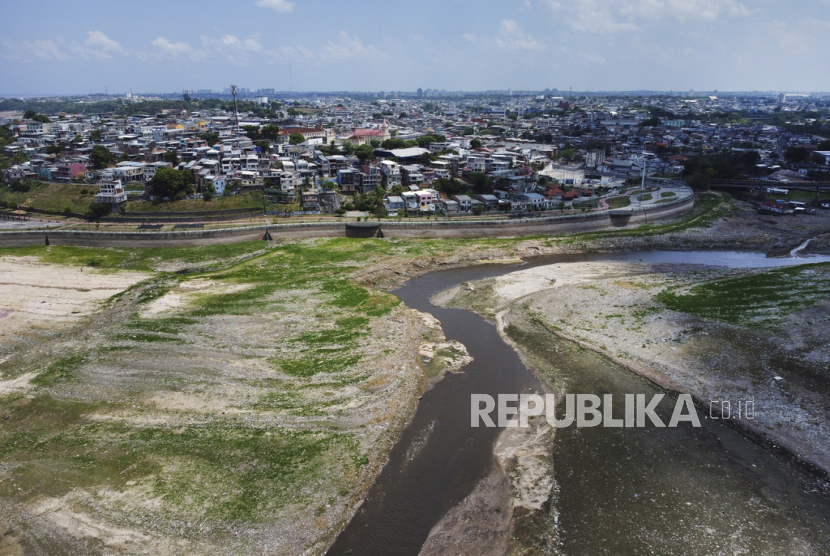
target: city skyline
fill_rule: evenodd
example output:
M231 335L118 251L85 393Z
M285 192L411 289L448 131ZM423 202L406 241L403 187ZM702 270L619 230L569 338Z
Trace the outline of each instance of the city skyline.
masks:
M444 0L378 6L370 2L352 2L347 10L331 1L247 0L234 6L154 2L120 6L118 12L97 0L58 6L37 1L5 9L14 23L0 32L0 71L4 76L0 94L17 96L198 90L224 90L232 81L252 90L267 88L282 91L414 91L418 88L457 91L573 89L583 91L830 91L821 56L830 46L830 1L806 0L796 10L772 0L636 0L623 4L609 0L479 2ZM59 26L44 26L39 19L47 12Z

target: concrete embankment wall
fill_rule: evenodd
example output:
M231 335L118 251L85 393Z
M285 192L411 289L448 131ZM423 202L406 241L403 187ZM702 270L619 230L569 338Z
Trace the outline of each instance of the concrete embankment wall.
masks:
M693 198L644 207L633 211L610 211L561 216L554 216L509 220L458 220L440 219L415 222L390 220L380 222L379 235L386 238L516 236L554 234L618 229L673 217L692 210ZM0 231L0 247L36 245L63 245L106 247L141 247L203 245L262 240L270 236L273 240L318 237L346 237L346 225L342 222L310 222L300 223L251 226L228 229L157 232L126 232L56 230L48 231L38 230Z

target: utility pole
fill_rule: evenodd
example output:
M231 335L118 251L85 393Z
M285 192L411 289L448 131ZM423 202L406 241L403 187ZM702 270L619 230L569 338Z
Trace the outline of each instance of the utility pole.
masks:
M237 87L234 83L230 85L233 97L236 132L237 137L239 134L239 121L238 117L237 98Z

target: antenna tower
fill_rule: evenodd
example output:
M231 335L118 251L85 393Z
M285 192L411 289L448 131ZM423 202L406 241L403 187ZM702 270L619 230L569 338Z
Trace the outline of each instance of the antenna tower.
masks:
M239 124L237 104L237 85L233 84L230 85L233 97L234 106L234 110L236 130L236 135L239 136Z

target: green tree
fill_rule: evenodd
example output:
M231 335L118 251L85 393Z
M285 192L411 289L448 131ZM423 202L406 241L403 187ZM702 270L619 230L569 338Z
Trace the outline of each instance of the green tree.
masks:
M26 109L28 110L25 110L23 118L26 119L30 120L34 118L37 114L36 110L30 109Z
M264 126L260 130L260 134L264 139L271 140L277 140L278 138L279 126L273 124L269 124Z
M170 163L174 167L178 166L179 160L176 152L170 151L164 153L163 158L165 162Z
M172 200L178 200L183 198L194 191L193 181L193 177L191 173L187 171L181 171L165 167L157 170L154 176L148 183L152 190L153 195L163 198L168 198Z
M94 130L90 133L90 141L101 141L103 136L102 131L98 129Z
M432 135L424 135L416 139L418 146L422 148L428 148L431 143L436 142L436 138Z
M185 103L190 103L192 99L191 98L189 94L185 93L183 95L183 99Z
M830 140L823 140L818 144L817 149L819 151L830 151Z
M381 147L388 150L404 148L405 144L404 140L396 138L392 138L385 140L381 143Z
M27 192L31 189L31 185L28 179L22 182L18 180L13 180L9 185L10 190L13 192L23 193Z
M350 142L347 141L342 144L341 149L341 150L347 154L353 154L355 151L355 146Z
M216 193L214 185L212 183L208 183L202 188L203 198L204 201L209 202L213 199Z
M470 189L470 186L454 178L439 178L432 183L433 188L447 195L451 195L467 193Z
M469 174L469 180L472 185L473 191L478 194L488 194L492 193L493 189L490 179L486 174L479 172L473 172Z
M105 147L101 145L94 145L88 159L98 168L104 168L114 161L114 155Z
M702 171L698 171L691 175L686 178L686 182L692 189L700 191L704 191L709 190L710 182L710 177L707 173Z
M359 146L354 150L354 154L364 163L370 160L374 160L374 151L371 145L364 144Z
M88 220L95 221L106 215L110 214L112 210L110 205L105 203L100 203L94 202L90 204L89 208L85 214Z
M31 118L32 120L37 121L43 123L49 123L52 121L46 116L41 114L37 114Z
M302 133L295 132L290 134L289 139L289 143L292 145L297 145L302 143L305 142L305 138Z
M47 146L45 150L46 154L59 154L66 150L66 145L62 143L58 143L56 144Z
M200 137L202 139L209 145L213 145L219 142L219 136L217 133L208 131L201 134Z
M472 149L477 149L482 147L482 143L479 139L475 138L470 141L470 145Z
M259 126L250 125L246 125L241 127L245 133L249 138L256 139L259 135L260 130Z
M796 163L807 162L810 158L810 153L806 148L802 147L788 147L785 152L785 159L787 162Z

